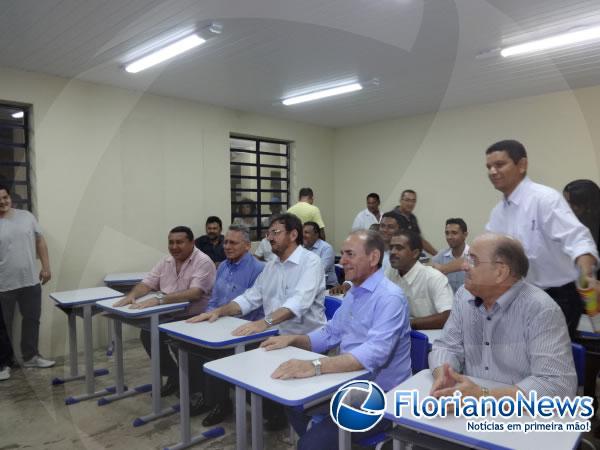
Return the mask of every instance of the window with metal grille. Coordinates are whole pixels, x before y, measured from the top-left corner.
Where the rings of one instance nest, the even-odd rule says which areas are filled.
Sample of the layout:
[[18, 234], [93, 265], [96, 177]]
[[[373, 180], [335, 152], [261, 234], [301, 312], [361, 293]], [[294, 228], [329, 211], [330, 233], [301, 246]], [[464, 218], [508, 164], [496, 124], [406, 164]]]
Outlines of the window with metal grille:
[[14, 208], [32, 210], [29, 138], [29, 107], [4, 102], [0, 102], [0, 183], [8, 186], [11, 192], [12, 203]]
[[252, 240], [258, 240], [262, 238], [268, 227], [271, 218], [287, 210], [289, 199], [290, 160], [290, 152], [291, 142], [265, 138], [258, 138], [235, 135], [230, 135], [230, 172], [231, 194], [231, 221], [235, 224], [245, 224], [250, 228]]

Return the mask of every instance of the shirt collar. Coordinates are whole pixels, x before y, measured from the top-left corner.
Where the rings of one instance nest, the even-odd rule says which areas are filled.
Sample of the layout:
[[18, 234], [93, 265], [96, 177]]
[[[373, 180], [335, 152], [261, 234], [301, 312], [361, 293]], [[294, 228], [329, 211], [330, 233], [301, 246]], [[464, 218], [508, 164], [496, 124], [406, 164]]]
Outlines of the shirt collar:
[[360, 285], [356, 286], [356, 285], [352, 287], [352, 290], [362, 289], [371, 292], [373, 292], [384, 277], [383, 270], [380, 268], [370, 276]]
[[504, 204], [507, 205], [512, 204], [519, 205], [520, 202], [522, 202], [526, 194], [527, 186], [533, 182], [528, 178], [530, 177], [525, 177], [517, 186], [514, 191], [510, 194], [508, 198], [504, 198]]
[[[453, 249], [449, 247], [443, 254], [443, 256], [448, 257], [453, 257], [452, 250]], [[462, 256], [464, 256], [467, 254], [468, 254], [469, 249], [469, 245], [465, 243], [465, 247], [463, 251]]]
[[419, 261], [416, 261], [412, 268], [403, 276], [400, 277], [408, 283], [408, 284], [412, 284], [414, 281], [418, 273], [422, 270], [423, 266]]
[[[194, 248], [190, 256], [184, 261], [182, 265], [184, 265], [186, 264], [196, 256], [200, 251], [200, 250], [195, 247]], [[175, 263], [175, 260], [173, 256], [171, 255], [169, 255], [166, 260], [166, 262], [171, 263]]]
[[[497, 299], [494, 305], [494, 309], [497, 307], [503, 309], [507, 309], [517, 297], [524, 285], [524, 279], [521, 279], [515, 283], [505, 292]], [[478, 297], [471, 296], [471, 297], [468, 301], [472, 303], [477, 307], [481, 306], [483, 304], [483, 300]]]
[[286, 264], [284, 263], [290, 262], [297, 265], [300, 264], [300, 261], [302, 254], [303, 251], [307, 251], [300, 245], [297, 246], [297, 247], [291, 255], [283, 262], [278, 258], [278, 259], [281, 264]]
[[321, 239], [317, 239], [313, 245], [311, 248], [306, 247], [307, 250], [319, 249], [322, 245], [322, 241]]
[[230, 260], [226, 259], [225, 259], [224, 263], [229, 267], [231, 268], [236, 267], [241, 267], [246, 265], [248, 261], [249, 257], [252, 258], [254, 257], [249, 253], [251, 252], [246, 252], [240, 259], [239, 261], [235, 262], [231, 262]]

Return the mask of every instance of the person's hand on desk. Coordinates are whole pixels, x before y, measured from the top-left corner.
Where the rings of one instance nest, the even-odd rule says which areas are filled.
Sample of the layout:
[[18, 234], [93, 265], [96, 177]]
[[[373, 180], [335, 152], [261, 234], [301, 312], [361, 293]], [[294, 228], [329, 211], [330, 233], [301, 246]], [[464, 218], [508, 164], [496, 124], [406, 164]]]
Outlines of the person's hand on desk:
[[345, 282], [340, 285], [332, 287], [328, 292], [332, 295], [345, 295], [347, 291], [351, 288], [351, 284]]
[[129, 309], [142, 309], [146, 308], [160, 305], [160, 301], [155, 297], [152, 297], [147, 299], [143, 301], [137, 302], [132, 303], [129, 307]]
[[307, 360], [303, 360], [291, 359], [281, 364], [271, 375], [272, 378], [277, 379], [283, 379], [306, 378], [315, 376], [315, 367], [311, 361]]
[[206, 321], [213, 322], [217, 320], [220, 316], [220, 314], [216, 311], [218, 310], [212, 310], [214, 311], [205, 312], [187, 319], [186, 322], [191, 323], [196, 323]]
[[268, 329], [269, 326], [263, 319], [255, 321], [242, 325], [234, 330], [233, 329], [232, 335], [237, 336], [245, 336], [253, 334], [262, 332]]
[[125, 306], [134, 302], [134, 298], [132, 296], [128, 295], [122, 298], [118, 301], [112, 304], [113, 307], [121, 307]]
[[431, 395], [437, 398], [453, 395], [455, 391], [460, 391], [463, 397], [466, 396], [471, 396], [478, 398], [482, 396], [482, 388], [466, 376], [458, 373], [446, 363], [441, 370], [444, 372], [441, 375], [437, 376], [432, 386]]
[[296, 337], [292, 335], [283, 335], [281, 336], [272, 336], [267, 339], [260, 344], [260, 348], [261, 347], [268, 351], [284, 348], [290, 346]]

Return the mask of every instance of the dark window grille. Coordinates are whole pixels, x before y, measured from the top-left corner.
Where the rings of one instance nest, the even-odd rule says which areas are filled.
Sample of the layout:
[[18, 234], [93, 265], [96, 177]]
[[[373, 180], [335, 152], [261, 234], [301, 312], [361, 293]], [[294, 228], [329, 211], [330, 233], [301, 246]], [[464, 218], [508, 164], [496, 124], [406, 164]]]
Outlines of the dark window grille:
[[31, 178], [29, 125], [30, 111], [28, 106], [0, 102], [0, 183], [8, 186], [11, 192], [12, 203], [14, 208], [32, 210]]
[[260, 240], [264, 235], [272, 217], [286, 210], [289, 205], [290, 177], [290, 154], [291, 142], [265, 138], [259, 138], [236, 135], [230, 135], [230, 177], [231, 199], [231, 223], [244, 223], [250, 228], [252, 240]]

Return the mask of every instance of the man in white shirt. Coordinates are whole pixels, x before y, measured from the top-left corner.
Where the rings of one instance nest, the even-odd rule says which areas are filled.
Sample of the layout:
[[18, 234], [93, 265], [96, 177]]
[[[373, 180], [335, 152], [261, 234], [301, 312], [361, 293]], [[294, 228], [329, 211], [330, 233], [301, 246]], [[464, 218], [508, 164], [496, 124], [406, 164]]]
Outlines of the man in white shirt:
[[335, 270], [335, 253], [332, 246], [328, 243], [319, 238], [319, 225], [315, 222], [310, 221], [303, 224], [303, 244], [306, 249], [318, 255], [321, 259], [324, 268], [326, 279], [326, 287], [329, 288], [338, 285], [337, 276]]
[[[263, 306], [265, 318], [244, 324], [233, 331], [233, 335], [242, 336], [264, 331], [270, 327], [277, 325], [281, 334], [307, 334], [323, 326], [326, 322], [324, 310], [325, 273], [319, 256], [302, 247], [302, 224], [299, 218], [292, 214], [287, 213], [277, 217], [271, 222], [267, 234], [273, 253], [279, 257], [275, 260], [268, 262], [262, 272], [256, 279], [254, 285], [225, 305], [191, 319], [192, 322], [214, 321], [223, 316], [245, 315], [261, 306]], [[265, 401], [265, 417], [267, 417], [266, 429], [275, 430], [285, 427], [286, 421], [282, 407]]]
[[460, 218], [450, 218], [446, 220], [445, 231], [445, 237], [449, 247], [440, 251], [433, 257], [431, 266], [444, 273], [447, 277], [453, 292], [456, 292], [460, 286], [464, 284], [465, 273], [462, 266], [464, 262], [464, 256], [469, 252], [469, 247], [466, 243], [466, 239], [468, 235], [467, 226], [464, 220]]
[[372, 224], [379, 224], [381, 218], [381, 214], [379, 210], [380, 202], [380, 196], [376, 193], [369, 193], [366, 199], [367, 208], [359, 212], [354, 219], [352, 227], [352, 231], [363, 229], [368, 230]]
[[520, 142], [513, 140], [506, 140], [495, 143], [486, 150], [486, 162], [489, 178], [494, 187], [503, 194], [503, 198], [492, 211], [486, 229], [492, 232], [507, 234], [517, 239], [522, 243], [530, 265], [526, 280], [545, 290], [560, 306], [565, 316], [571, 337], [575, 333], [583, 307], [582, 302], [576, 290], [574, 282], [580, 272], [588, 277], [593, 275], [598, 259], [597, 249], [589, 230], [580, 223], [561, 194], [555, 190], [543, 185], [535, 183], [526, 176], [528, 162], [526, 150]]
[[417, 233], [407, 230], [401, 230], [392, 237], [390, 245], [390, 267], [386, 270], [385, 274], [389, 279], [402, 288], [409, 302], [412, 329], [442, 329], [448, 317], [453, 303], [453, 293], [446, 276], [439, 271], [431, 267], [422, 265], [418, 260], [423, 248], [422, 238]]

